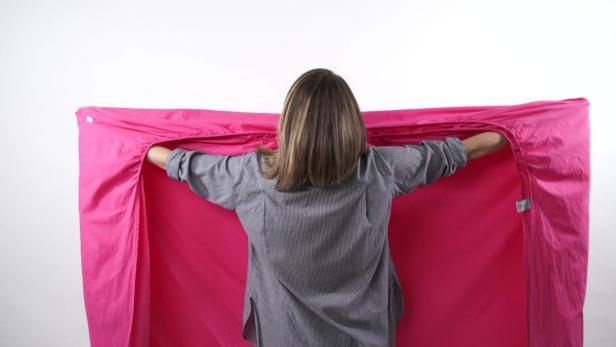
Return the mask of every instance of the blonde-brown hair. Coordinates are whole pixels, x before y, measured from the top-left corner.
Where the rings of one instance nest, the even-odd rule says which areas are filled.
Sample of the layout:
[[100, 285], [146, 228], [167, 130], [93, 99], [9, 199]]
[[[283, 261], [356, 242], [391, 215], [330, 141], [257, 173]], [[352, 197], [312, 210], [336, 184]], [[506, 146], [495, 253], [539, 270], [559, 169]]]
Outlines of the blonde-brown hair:
[[286, 96], [277, 131], [278, 139], [278, 149], [272, 149], [260, 146], [256, 150], [263, 156], [265, 165], [262, 176], [269, 179], [277, 178], [276, 189], [283, 190], [306, 186], [322, 187], [343, 182], [355, 171], [360, 156], [368, 151], [364, 121], [355, 97], [345, 80], [328, 69], [316, 68], [303, 73], [291, 86]]

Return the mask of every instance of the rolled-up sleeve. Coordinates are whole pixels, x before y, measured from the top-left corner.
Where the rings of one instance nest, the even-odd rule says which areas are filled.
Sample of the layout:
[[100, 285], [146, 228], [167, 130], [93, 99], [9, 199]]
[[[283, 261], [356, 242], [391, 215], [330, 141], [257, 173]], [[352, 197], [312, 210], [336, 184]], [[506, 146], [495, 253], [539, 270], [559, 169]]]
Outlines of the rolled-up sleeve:
[[167, 176], [175, 180], [187, 183], [190, 189], [205, 199], [221, 206], [227, 209], [235, 209], [237, 204], [237, 199], [242, 181], [245, 155], [239, 155], [233, 156], [212, 154], [197, 150], [188, 150], [180, 148], [176, 148], [171, 151], [166, 159], [165, 165]]
[[169, 177], [175, 180], [182, 181], [179, 175], [180, 163], [182, 158], [187, 151], [181, 148], [174, 148], [167, 157], [166, 160], [165, 166], [168, 177]]
[[418, 145], [390, 146], [383, 146], [379, 148], [390, 171], [390, 177], [393, 196], [398, 196], [408, 193], [418, 187], [424, 186], [434, 182], [441, 177], [452, 175], [458, 169], [466, 166], [468, 158], [465, 146], [459, 138], [453, 137], [447, 137], [443, 140], [424, 140]]

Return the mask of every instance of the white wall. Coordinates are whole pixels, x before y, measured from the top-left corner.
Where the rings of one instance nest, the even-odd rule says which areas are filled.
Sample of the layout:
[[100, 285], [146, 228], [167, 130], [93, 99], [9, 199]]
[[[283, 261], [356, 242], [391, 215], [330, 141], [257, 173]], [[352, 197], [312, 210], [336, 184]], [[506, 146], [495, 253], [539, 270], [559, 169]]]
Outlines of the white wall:
[[613, 1], [417, 1], [375, 2], [314, 0], [300, 5], [290, 1], [175, 1], [173, 6], [149, 1], [134, 2], [34, 1], [5, 1], [0, 2], [0, 145], [3, 150], [0, 189], [0, 346], [88, 346], [88, 338], [82, 292], [77, 197], [78, 171], [76, 109], [83, 105], [148, 108], [200, 108], [243, 111], [279, 112], [290, 83], [303, 72], [314, 67], [328, 67], [343, 76], [353, 88], [362, 110], [449, 106], [515, 104], [532, 101], [585, 97], [591, 102], [592, 166], [590, 265], [585, 313], [585, 346], [616, 346], [616, 250], [615, 119], [616, 6]]

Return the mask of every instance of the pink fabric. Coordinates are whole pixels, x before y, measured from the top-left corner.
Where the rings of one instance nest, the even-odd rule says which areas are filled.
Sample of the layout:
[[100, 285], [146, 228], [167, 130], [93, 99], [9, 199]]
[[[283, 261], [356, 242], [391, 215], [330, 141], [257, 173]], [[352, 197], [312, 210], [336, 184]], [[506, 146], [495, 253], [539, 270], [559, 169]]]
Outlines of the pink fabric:
[[[392, 254], [404, 291], [405, 311], [397, 332], [398, 346], [583, 346], [583, 308], [587, 273], [589, 184], [590, 177], [588, 101], [582, 97], [557, 101], [540, 101], [508, 106], [477, 106], [376, 111], [363, 112], [370, 145], [399, 145], [418, 142], [422, 139], [455, 136], [463, 138], [488, 129], [505, 134], [512, 149], [474, 160], [456, 174], [394, 200], [389, 230]], [[200, 198], [180, 182], [171, 181], [163, 171], [144, 160], [148, 148], [155, 144], [205, 150], [211, 153], [233, 155], [254, 150], [258, 143], [275, 148], [278, 114], [186, 109], [137, 109], [102, 107], [82, 107], [76, 112], [79, 129], [79, 204], [85, 304], [92, 346], [249, 346], [241, 337], [242, 310], [247, 264], [247, 238], [235, 213]], [[531, 208], [518, 213], [515, 201], [531, 198]]]

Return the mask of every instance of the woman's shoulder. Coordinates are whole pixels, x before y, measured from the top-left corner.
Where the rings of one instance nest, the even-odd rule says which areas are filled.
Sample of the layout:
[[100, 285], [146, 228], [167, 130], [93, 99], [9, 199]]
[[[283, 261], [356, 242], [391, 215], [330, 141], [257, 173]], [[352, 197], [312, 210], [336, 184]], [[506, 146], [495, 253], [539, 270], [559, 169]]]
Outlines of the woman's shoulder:
[[[375, 176], [382, 177], [388, 177], [390, 174], [390, 169], [387, 163], [385, 149], [386, 146], [369, 146], [367, 151], [363, 153], [358, 160], [358, 164], [356, 168], [355, 181], [360, 181], [366, 184], [375, 181]], [[257, 187], [269, 187], [274, 185], [276, 179], [267, 179], [260, 174], [265, 170], [265, 164], [263, 155], [257, 151], [243, 153], [245, 157], [244, 164], [244, 179]]]
[[369, 150], [367, 154], [368, 163], [376, 168], [376, 172], [382, 176], [388, 176], [391, 172], [391, 170], [388, 159], [388, 154], [392, 147], [397, 147], [395, 146], [369, 146]]

